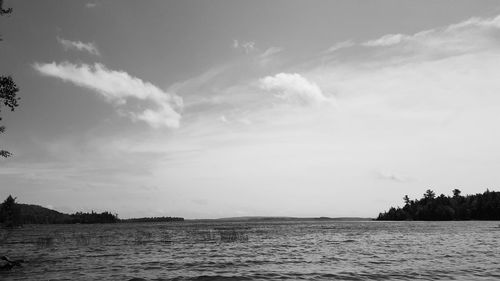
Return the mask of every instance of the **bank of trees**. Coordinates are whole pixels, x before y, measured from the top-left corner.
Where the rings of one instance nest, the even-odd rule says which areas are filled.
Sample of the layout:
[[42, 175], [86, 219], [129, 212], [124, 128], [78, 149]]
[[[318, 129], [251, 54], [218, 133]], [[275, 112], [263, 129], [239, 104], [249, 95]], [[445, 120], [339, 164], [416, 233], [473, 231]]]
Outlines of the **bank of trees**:
[[82, 224], [132, 222], [165, 222], [184, 221], [184, 218], [178, 217], [157, 217], [135, 218], [122, 220], [118, 218], [118, 215], [107, 211], [99, 213], [94, 211], [88, 212], [77, 212], [73, 214], [67, 214], [63, 213], [36, 205], [28, 204], [20, 204], [16, 202], [16, 198], [9, 195], [0, 205], [0, 226], [5, 227], [16, 227], [21, 226], [24, 224], [73, 224], [77, 223]]
[[53, 210], [36, 205], [26, 204], [20, 204], [16, 202], [16, 198], [9, 195], [0, 205], [0, 225], [4, 227], [17, 227], [26, 224], [69, 224], [80, 223], [84, 224], [97, 223], [114, 223], [119, 222], [118, 216], [109, 212], [98, 213], [93, 211], [89, 212], [79, 212], [72, 214], [66, 214]]
[[462, 196], [460, 190], [454, 188], [452, 196], [446, 196], [442, 194], [438, 196], [430, 189], [426, 191], [421, 199], [411, 200], [406, 194], [403, 198], [405, 205], [402, 207], [392, 207], [386, 212], [380, 213], [377, 220], [422, 220], [426, 221], [435, 220], [500, 220], [500, 192], [486, 190], [484, 193]]
[[89, 213], [80, 212], [70, 215], [71, 219], [71, 223], [84, 223], [82, 224], [89, 223], [114, 223], [119, 222], [118, 215], [107, 212], [97, 213], [93, 211]]

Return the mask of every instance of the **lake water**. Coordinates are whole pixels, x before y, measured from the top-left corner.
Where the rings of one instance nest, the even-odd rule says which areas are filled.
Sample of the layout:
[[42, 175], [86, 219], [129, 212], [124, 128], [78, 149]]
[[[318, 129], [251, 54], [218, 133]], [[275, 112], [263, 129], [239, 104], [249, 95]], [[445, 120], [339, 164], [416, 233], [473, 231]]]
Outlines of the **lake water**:
[[0, 272], [0, 280], [128, 280], [137, 276], [148, 280], [435, 280], [491, 280], [500, 279], [500, 222], [341, 222], [327, 221], [275, 222], [196, 222], [188, 221], [176, 223], [142, 224], [62, 225], [34, 225], [10, 231], [0, 230], [0, 255], [28, 260], [24, 266], [5, 272]]

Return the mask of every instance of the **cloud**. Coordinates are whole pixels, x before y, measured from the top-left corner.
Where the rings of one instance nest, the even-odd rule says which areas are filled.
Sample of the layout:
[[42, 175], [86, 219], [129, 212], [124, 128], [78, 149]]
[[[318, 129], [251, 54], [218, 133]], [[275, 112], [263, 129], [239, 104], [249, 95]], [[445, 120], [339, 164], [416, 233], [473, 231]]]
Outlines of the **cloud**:
[[318, 104], [331, 101], [330, 98], [325, 97], [322, 91], [316, 83], [308, 81], [308, 80], [299, 74], [295, 73], [280, 73], [273, 76], [268, 76], [259, 80], [259, 85], [261, 89], [272, 92], [278, 97], [291, 103], [306, 105]]
[[270, 47], [261, 54], [258, 56], [262, 58], [267, 58], [277, 54], [283, 51], [283, 49], [278, 47]]
[[149, 108], [141, 112], [128, 112], [128, 115], [134, 120], [141, 120], [156, 128], [164, 127], [173, 128], [179, 127], [181, 116], [175, 109], [181, 109], [183, 104], [181, 98], [175, 95], [167, 93], [149, 82], [146, 82], [123, 71], [117, 71], [108, 69], [102, 64], [96, 63], [92, 66], [85, 64], [78, 65], [67, 62], [63, 62], [59, 64], [53, 62], [51, 63], [35, 63], [33, 67], [42, 74], [47, 76], [56, 77], [82, 87], [94, 90], [108, 101], [118, 105], [125, 105], [128, 99], [132, 98], [137, 100], [150, 102], [155, 106], [154, 110]]
[[472, 18], [456, 24], [449, 25], [445, 27], [437, 28], [421, 31], [411, 35], [405, 34], [388, 34], [376, 39], [367, 41], [360, 44], [365, 47], [399, 47], [401, 51], [408, 52], [420, 52], [424, 51], [428, 54], [437, 54], [443, 55], [452, 54], [460, 54], [472, 51], [477, 51], [498, 44], [498, 38], [500, 34], [500, 16], [492, 18]]
[[86, 51], [90, 53], [91, 54], [99, 56], [101, 54], [100, 53], [94, 43], [84, 43], [80, 41], [73, 41], [57, 37], [58, 42], [62, 45], [65, 50], [69, 50], [71, 49], [81, 51]]
[[394, 45], [400, 43], [404, 40], [406, 39], [407, 40], [411, 38], [410, 36], [406, 36], [402, 34], [387, 34], [377, 39], [368, 41], [363, 43], [362, 45], [368, 47], [372, 47], [389, 46]]
[[328, 49], [327, 52], [333, 52], [337, 51], [341, 49], [348, 48], [353, 46], [356, 44], [353, 41], [349, 40], [345, 41], [343, 41], [335, 44]]
[[257, 58], [261, 66], [265, 67], [269, 65], [273, 60], [273, 59], [275, 56], [283, 51], [283, 49], [278, 47], [270, 47], [263, 52], [257, 56]]
[[86, 3], [85, 6], [87, 8], [94, 8], [99, 4], [90, 2], [88, 3]]
[[245, 52], [247, 54], [255, 50], [256, 50], [255, 42], [251, 41], [245, 42], [241, 42], [236, 39], [234, 40], [233, 41], [233, 45], [232, 45], [234, 49], [243, 49]]

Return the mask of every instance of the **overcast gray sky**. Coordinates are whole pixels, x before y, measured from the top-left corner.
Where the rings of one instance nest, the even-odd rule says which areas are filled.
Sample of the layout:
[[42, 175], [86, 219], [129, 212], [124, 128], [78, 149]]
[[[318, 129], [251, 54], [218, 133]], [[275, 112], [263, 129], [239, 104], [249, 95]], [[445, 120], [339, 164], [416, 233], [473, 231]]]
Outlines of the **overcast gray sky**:
[[4, 6], [13, 8], [13, 15], [0, 18], [0, 73], [13, 75], [20, 88], [21, 106], [14, 113], [2, 112], [7, 130], [0, 138], [1, 148], [12, 151], [15, 156], [0, 160], [0, 197], [12, 194], [21, 202], [38, 204], [67, 212], [90, 210], [117, 212], [121, 217], [142, 216], [177, 216], [199, 218], [258, 215], [283, 216], [354, 216], [373, 217], [393, 204], [401, 204], [403, 194], [418, 198], [428, 188], [448, 195], [454, 187], [468, 194], [498, 189], [500, 171], [500, 3], [496, 1], [250, 1], [221, 0], [205, 1], [36, 1], [5, 1]]

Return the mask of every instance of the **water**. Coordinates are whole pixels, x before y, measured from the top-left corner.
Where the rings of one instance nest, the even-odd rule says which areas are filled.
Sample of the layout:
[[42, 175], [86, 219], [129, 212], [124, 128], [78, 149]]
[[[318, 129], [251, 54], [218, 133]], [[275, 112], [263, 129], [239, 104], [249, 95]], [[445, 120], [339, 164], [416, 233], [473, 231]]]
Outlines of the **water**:
[[10, 231], [0, 230], [0, 255], [28, 260], [23, 267], [0, 273], [0, 280], [128, 280], [137, 276], [148, 280], [412, 280], [489, 280], [500, 279], [500, 233], [499, 222], [355, 222], [309, 221], [293, 222], [243, 222], [188, 222], [153, 224], [53, 225], [34, 225]]

